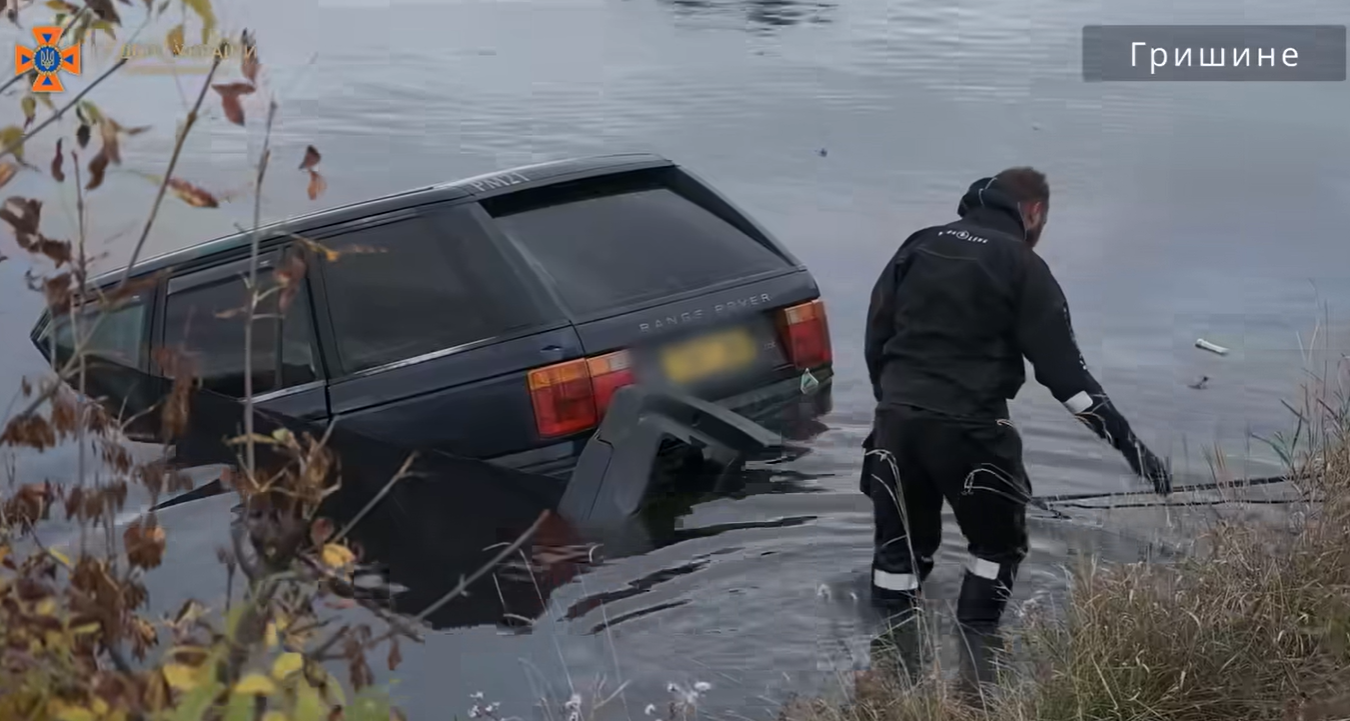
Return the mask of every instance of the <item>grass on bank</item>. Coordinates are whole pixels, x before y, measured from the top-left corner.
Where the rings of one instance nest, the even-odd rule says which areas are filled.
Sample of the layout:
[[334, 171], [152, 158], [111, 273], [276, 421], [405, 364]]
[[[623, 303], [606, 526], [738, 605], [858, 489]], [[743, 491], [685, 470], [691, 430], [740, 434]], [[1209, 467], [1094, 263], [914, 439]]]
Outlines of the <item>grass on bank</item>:
[[[860, 676], [852, 699], [844, 706], [821, 701], [795, 702], [783, 713], [786, 721], [903, 721], [1008, 719], [1050, 721], [1096, 719], [1205, 721], [1263, 719], [1322, 721], [1350, 718], [1350, 435], [1350, 415], [1344, 395], [1324, 387], [1307, 392], [1295, 434], [1281, 439], [1280, 449], [1309, 502], [1290, 506], [1286, 523], [1265, 525], [1222, 520], [1207, 524], [1190, 557], [1175, 563], [1148, 562], [1114, 565], [1086, 564], [1074, 570], [1072, 586], [1062, 607], [1030, 611], [1025, 625], [1014, 632], [1019, 650], [1002, 670], [1000, 684], [986, 690], [983, 709], [965, 704], [937, 668], [914, 686], [875, 672]], [[1344, 362], [1331, 375], [1344, 377]]]

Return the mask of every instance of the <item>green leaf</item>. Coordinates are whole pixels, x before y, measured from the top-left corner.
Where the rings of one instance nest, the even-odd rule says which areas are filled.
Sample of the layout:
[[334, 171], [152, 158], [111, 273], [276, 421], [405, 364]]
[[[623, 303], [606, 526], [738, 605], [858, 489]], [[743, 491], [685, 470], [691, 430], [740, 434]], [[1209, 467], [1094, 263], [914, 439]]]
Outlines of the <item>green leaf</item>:
[[[296, 721], [323, 721], [329, 717], [329, 707], [320, 696], [317, 690], [302, 679], [295, 687], [295, 706], [292, 718]], [[387, 714], [384, 721], [388, 720]]]
[[230, 696], [223, 721], [253, 721], [255, 714], [255, 697], [250, 694], [235, 692]]
[[38, 101], [44, 106], [55, 113], [56, 108], [48, 93], [42, 93], [37, 96]]
[[211, 682], [197, 687], [182, 699], [176, 707], [171, 717], [175, 721], [201, 721], [211, 706], [215, 698], [224, 688], [219, 682]]
[[23, 159], [23, 144], [19, 141], [23, 140], [24, 132], [20, 127], [11, 125], [0, 129], [0, 149], [5, 149], [13, 146], [13, 153], [15, 157], [22, 161]]
[[[237, 631], [237, 627], [247, 608], [247, 604], [235, 604], [230, 610], [226, 617], [225, 630], [226, 637], [232, 639]], [[158, 184], [162, 181], [156, 176], [151, 176], [154, 183]]]
[[21, 102], [22, 111], [25, 117], [25, 127], [30, 124], [35, 119], [37, 102], [34, 96], [30, 94], [24, 96]]
[[202, 43], [206, 44], [210, 42], [210, 37], [215, 28], [217, 22], [211, 4], [210, 0], [183, 0], [183, 5], [190, 10], [199, 16], [202, 22]]
[[101, 124], [103, 116], [99, 108], [91, 101], [84, 100], [80, 104], [84, 111], [85, 117], [89, 120], [90, 124]]
[[388, 721], [390, 717], [390, 705], [384, 691], [371, 687], [364, 689], [357, 695], [352, 704], [344, 709], [347, 716], [347, 721]]
[[91, 27], [95, 30], [102, 31], [112, 39], [116, 40], [115, 26], [110, 22], [103, 20], [93, 22]]

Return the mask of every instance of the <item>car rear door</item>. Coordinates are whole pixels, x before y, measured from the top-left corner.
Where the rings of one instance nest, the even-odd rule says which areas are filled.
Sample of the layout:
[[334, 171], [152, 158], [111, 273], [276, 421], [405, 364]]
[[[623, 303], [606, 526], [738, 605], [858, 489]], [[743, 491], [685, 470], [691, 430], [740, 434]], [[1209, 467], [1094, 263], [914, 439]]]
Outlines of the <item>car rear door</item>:
[[[249, 258], [235, 256], [196, 265], [176, 274], [167, 281], [161, 311], [157, 315], [152, 347], [185, 353], [204, 388], [238, 399], [245, 396], [245, 325], [247, 317]], [[293, 293], [264, 292], [255, 313], [250, 368], [255, 406], [305, 420], [325, 420], [329, 414], [324, 370], [314, 332], [314, 314], [310, 289], [302, 276]], [[275, 287], [274, 273], [285, 254], [299, 252], [294, 249], [272, 249], [259, 256], [259, 289]], [[175, 369], [156, 364], [156, 369], [163, 377], [172, 377]]]
[[337, 257], [316, 263], [312, 277], [321, 291], [321, 333], [334, 376], [329, 388], [333, 412], [346, 428], [412, 448], [431, 447], [476, 459], [524, 454], [516, 466], [572, 455], [572, 446], [553, 448], [535, 432], [526, 374], [530, 368], [579, 357], [583, 354], [579, 338], [560, 310], [526, 268], [488, 240], [472, 203], [441, 203], [398, 211], [327, 229], [313, 237]]
[[799, 374], [784, 346], [783, 310], [819, 298], [818, 288], [808, 272], [716, 193], [675, 166], [584, 179], [482, 200], [496, 227], [546, 277], [574, 319], [586, 353], [591, 356], [623, 350], [633, 357], [635, 381], [674, 384], [715, 400]]

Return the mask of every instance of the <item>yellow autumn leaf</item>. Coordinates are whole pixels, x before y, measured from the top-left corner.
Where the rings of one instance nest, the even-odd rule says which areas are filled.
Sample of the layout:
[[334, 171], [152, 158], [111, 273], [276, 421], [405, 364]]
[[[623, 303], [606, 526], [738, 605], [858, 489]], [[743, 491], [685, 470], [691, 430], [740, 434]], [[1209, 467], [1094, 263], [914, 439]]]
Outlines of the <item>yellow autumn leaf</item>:
[[275, 623], [269, 621], [266, 627], [265, 634], [265, 642], [268, 649], [275, 648], [279, 643], [279, 638], [277, 628]]
[[96, 622], [94, 623], [85, 624], [71, 629], [71, 633], [76, 636], [79, 636], [97, 632], [100, 628], [100, 624]]
[[50, 616], [54, 615], [56, 608], [56, 601], [51, 598], [46, 598], [39, 602], [34, 609], [36, 614], [42, 616]]
[[344, 568], [355, 561], [355, 557], [351, 550], [343, 546], [336, 544], [326, 544], [322, 550], [322, 559], [325, 564], [332, 568]]
[[294, 673], [299, 672], [303, 666], [303, 658], [300, 653], [288, 652], [278, 656], [274, 662], [271, 673], [274, 679], [283, 680]]
[[236, 685], [234, 689], [234, 693], [241, 694], [266, 695], [275, 692], [276, 688], [272, 681], [262, 674], [256, 673], [251, 673], [242, 678]]
[[187, 665], [174, 663], [164, 666], [162, 670], [165, 680], [171, 688], [181, 691], [188, 691], [198, 686], [197, 670]]
[[184, 45], [185, 39], [184, 26], [180, 23], [172, 28], [168, 33], [166, 37], [167, 47], [170, 53], [176, 55], [181, 52]]
[[61, 721], [94, 721], [98, 717], [91, 709], [66, 703], [58, 699], [53, 699], [48, 704], [48, 713]]
[[283, 712], [273, 710], [275, 711], [268, 711], [263, 717], [262, 721], [288, 721], [287, 717]]
[[54, 548], [49, 550], [50, 555], [67, 567], [71, 567], [72, 563], [69, 557], [57, 549]]
[[0, 148], [7, 149], [11, 149], [14, 156], [20, 160], [23, 160], [23, 148], [24, 132], [20, 127], [11, 125], [0, 129]]

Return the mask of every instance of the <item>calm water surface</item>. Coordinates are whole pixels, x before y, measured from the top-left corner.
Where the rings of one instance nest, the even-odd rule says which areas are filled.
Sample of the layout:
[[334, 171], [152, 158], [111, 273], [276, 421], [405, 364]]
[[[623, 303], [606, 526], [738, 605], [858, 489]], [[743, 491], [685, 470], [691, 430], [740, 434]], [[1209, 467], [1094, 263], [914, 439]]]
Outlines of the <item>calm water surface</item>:
[[[501, 579], [482, 602], [536, 619], [530, 633], [505, 631], [466, 612], [418, 647], [405, 647], [396, 690], [416, 717], [465, 713], [473, 691], [503, 702], [503, 714], [528, 716], [536, 699], [628, 683], [618, 714], [668, 700], [667, 683], [711, 682], [703, 707], [720, 715], [761, 717], [792, 691], [832, 690], [861, 658], [874, 621], [850, 594], [865, 592], [871, 528], [868, 502], [856, 491], [857, 450], [873, 411], [860, 358], [862, 316], [878, 267], [913, 228], [949, 220], [967, 183], [1008, 165], [1031, 163], [1049, 173], [1055, 205], [1042, 250], [1068, 292], [1087, 361], [1147, 442], [1174, 459], [1181, 482], [1207, 479], [1201, 448], [1214, 445], [1264, 471], [1247, 435], [1284, 428], [1288, 417], [1278, 404], [1302, 380], [1299, 348], [1329, 311], [1331, 338], [1344, 338], [1350, 218], [1350, 97], [1343, 84], [1084, 84], [1079, 77], [1079, 29], [1086, 23], [1344, 23], [1350, 15], [1325, 3], [1196, 2], [1184, 9], [1160, 0], [1111, 5], [1047, 0], [989, 3], [820, 2], [708, 0], [528, 0], [420, 4], [251, 0], [219, 9], [227, 27], [258, 27], [260, 53], [281, 104], [264, 213], [269, 219], [510, 166], [573, 155], [654, 150], [692, 167], [755, 214], [813, 269], [829, 306], [837, 360], [836, 409], [807, 457], [737, 480], [631, 539], [633, 553], [560, 585], [539, 615], [541, 588]], [[124, 124], [156, 126], [125, 144], [125, 166], [91, 197], [95, 246], [108, 268], [124, 264], [155, 187], [131, 171], [162, 172], [174, 127], [200, 79], [127, 74], [96, 91], [101, 108]], [[1032, 384], [1014, 405], [1038, 493], [1136, 489], [1124, 463]], [[1032, 554], [1018, 596], [1062, 585], [1062, 564], [1075, 553], [1132, 559], [1157, 527], [1123, 513], [1075, 523], [1035, 519]], [[246, 189], [262, 138], [256, 106], [246, 130], [214, 118], [193, 134], [180, 175], [224, 192]], [[221, 576], [209, 551], [224, 538], [222, 505], [184, 509], [169, 564], [151, 583], [162, 594], [201, 593]], [[157, 254], [222, 234], [251, 217], [243, 198], [210, 212], [168, 202], [147, 251]], [[9, 290], [0, 303], [0, 388], [42, 368], [26, 336], [41, 303], [36, 295]], [[5, 192], [48, 198], [49, 233], [69, 228], [74, 199], [49, 179], [26, 173]], [[317, 204], [307, 200], [296, 164], [310, 142], [321, 150], [330, 190]], [[952, 530], [933, 593], [954, 598], [962, 543]], [[16, 458], [21, 475], [69, 473], [69, 452]], [[21, 288], [24, 264], [0, 263], [2, 287]], [[466, 570], [430, 564], [424, 574], [444, 586]], [[1234, 349], [1223, 359], [1192, 348], [1197, 336]], [[44, 166], [51, 148], [40, 143], [29, 152]], [[1186, 387], [1201, 374], [1212, 378], [1205, 391]]]

